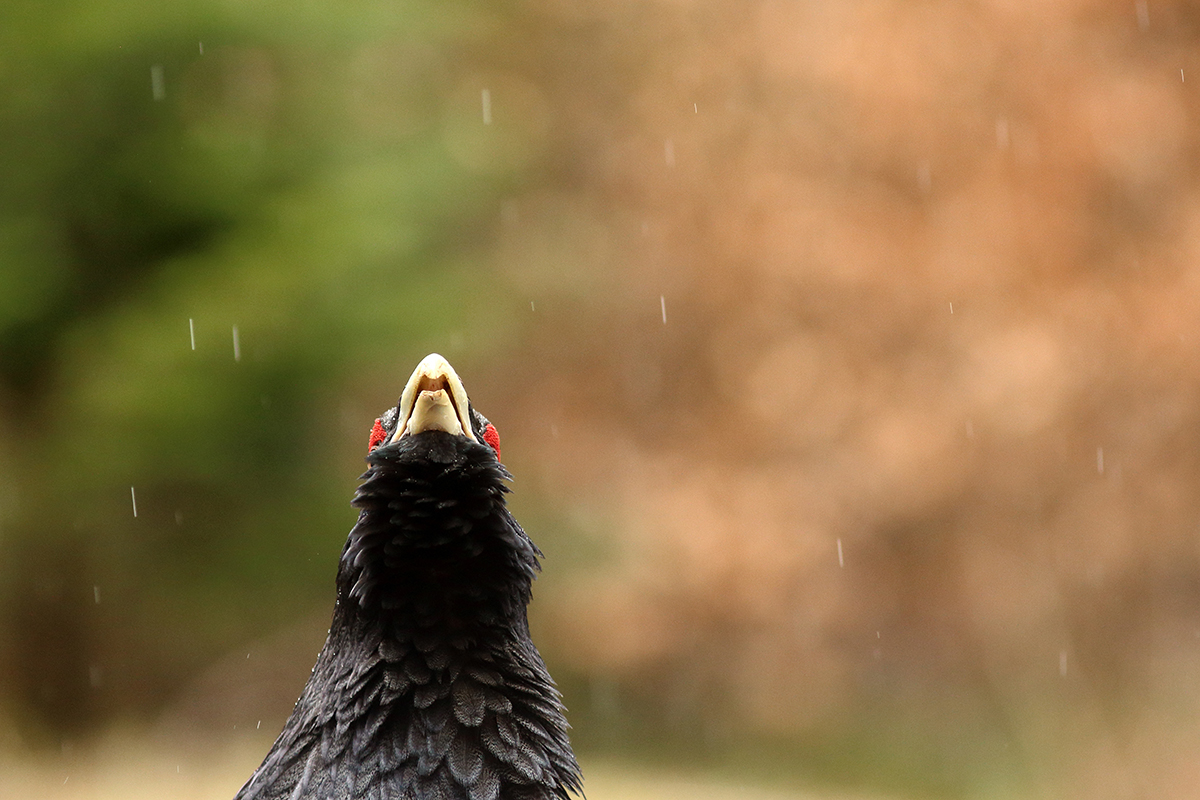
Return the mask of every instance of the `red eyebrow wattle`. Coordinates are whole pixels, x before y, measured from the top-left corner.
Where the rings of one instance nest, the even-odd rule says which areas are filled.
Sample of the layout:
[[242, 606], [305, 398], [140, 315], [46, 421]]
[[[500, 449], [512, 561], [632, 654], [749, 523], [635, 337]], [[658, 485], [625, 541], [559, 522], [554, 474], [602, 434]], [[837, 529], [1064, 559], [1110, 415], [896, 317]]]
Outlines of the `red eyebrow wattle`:
[[386, 432], [381, 420], [377, 418], [371, 430], [369, 439], [368, 452], [370, 452], [382, 443], [386, 437]]
[[483, 434], [484, 441], [493, 448], [496, 454], [497, 460], [500, 460], [500, 448], [499, 435], [495, 427], [489, 422], [485, 428]]

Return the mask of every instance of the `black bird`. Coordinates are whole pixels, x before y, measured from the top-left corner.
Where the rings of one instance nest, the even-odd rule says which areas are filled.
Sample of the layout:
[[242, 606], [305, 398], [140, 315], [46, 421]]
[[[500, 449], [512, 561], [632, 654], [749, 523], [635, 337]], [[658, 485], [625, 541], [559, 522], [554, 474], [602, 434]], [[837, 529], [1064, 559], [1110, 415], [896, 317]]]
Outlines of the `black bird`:
[[509, 472], [500, 464], [496, 429], [470, 405], [462, 383], [446, 359], [433, 353], [417, 365], [396, 407], [377, 420], [370, 436], [367, 471], [352, 503], [361, 511], [342, 552], [337, 577], [337, 599], [327, 640], [287, 723], [264, 760], [234, 800], [394, 798], [398, 800], [550, 800], [581, 791], [581, 775], [570, 745], [561, 699], [529, 634], [526, 609], [541, 554], [505, 506]]

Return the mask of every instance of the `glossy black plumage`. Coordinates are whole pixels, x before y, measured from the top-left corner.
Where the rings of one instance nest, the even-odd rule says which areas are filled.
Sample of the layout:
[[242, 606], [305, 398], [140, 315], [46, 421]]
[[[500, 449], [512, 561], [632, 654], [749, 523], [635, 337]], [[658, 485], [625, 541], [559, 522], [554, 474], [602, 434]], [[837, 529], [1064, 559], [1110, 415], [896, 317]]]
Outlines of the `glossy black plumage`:
[[328, 638], [290, 718], [261, 766], [237, 795], [236, 800], [391, 798], [410, 800], [533, 800], [565, 798], [581, 784], [559, 696], [529, 635], [526, 608], [540, 553], [505, 507], [507, 473], [481, 438], [485, 419], [470, 411], [475, 440], [435, 429], [413, 434], [374, 449], [354, 503], [361, 512], [343, 550], [337, 578], [337, 601]]

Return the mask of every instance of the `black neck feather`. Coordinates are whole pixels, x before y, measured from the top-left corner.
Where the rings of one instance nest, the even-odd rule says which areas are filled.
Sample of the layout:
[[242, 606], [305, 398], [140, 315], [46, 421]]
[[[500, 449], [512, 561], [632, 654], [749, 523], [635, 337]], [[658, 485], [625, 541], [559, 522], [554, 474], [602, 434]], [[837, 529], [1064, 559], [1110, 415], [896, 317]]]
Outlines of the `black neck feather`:
[[430, 629], [473, 638], [526, 630], [525, 613], [540, 554], [505, 506], [509, 475], [487, 446], [439, 432], [427, 432], [375, 450], [367, 459], [371, 466], [353, 501], [361, 514], [343, 549], [338, 578], [339, 605], [348, 613], [386, 620], [400, 638]]
[[488, 447], [458, 436], [429, 431], [374, 450], [354, 502], [361, 512], [342, 553], [337, 582], [338, 598], [329, 636], [292, 715], [263, 764], [239, 794], [237, 800], [308, 800], [388, 796], [480, 800], [564, 800], [582, 781], [571, 749], [559, 696], [529, 635], [526, 609], [540, 554], [507, 510], [504, 497], [509, 476]]

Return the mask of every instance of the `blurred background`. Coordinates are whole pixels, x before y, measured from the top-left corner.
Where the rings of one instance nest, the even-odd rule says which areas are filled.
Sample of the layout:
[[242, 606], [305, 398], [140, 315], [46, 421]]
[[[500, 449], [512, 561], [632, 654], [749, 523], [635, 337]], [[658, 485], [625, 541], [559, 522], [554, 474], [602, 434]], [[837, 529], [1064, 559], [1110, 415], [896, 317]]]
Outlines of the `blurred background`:
[[1065, 0], [1025, 4], [980, 0], [485, 2], [326, 0], [285, 3], [6, 0], [0, 13], [0, 797], [230, 797], [261, 759], [301, 688], [329, 623], [335, 571], [370, 427], [426, 352], [447, 355], [501, 435], [517, 516], [547, 554], [531, 613], [535, 636], [564, 693], [592, 797], [1185, 798], [1200, 784], [1200, 8], [1184, 0]]

